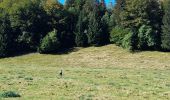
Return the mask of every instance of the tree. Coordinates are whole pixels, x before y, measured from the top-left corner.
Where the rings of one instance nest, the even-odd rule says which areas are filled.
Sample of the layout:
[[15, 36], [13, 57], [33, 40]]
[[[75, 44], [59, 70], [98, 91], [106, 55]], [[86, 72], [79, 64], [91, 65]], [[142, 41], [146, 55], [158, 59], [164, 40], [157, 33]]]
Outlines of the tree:
[[102, 30], [101, 30], [99, 25], [101, 24], [98, 23], [98, 19], [96, 17], [96, 12], [94, 11], [92, 12], [91, 12], [89, 16], [90, 16], [89, 20], [88, 31], [88, 35], [87, 33], [88, 39], [88, 43], [91, 45], [96, 45], [96, 46], [100, 45], [101, 41], [101, 38]]
[[109, 37], [110, 39], [109, 29], [110, 25], [109, 27], [110, 23], [109, 25], [110, 21], [110, 18], [109, 13], [105, 13], [105, 15], [101, 18], [100, 23], [100, 27], [102, 31], [102, 37], [101, 35], [102, 41], [102, 43], [100, 44], [104, 45], [109, 43], [110, 42]]
[[8, 13], [7, 15], [4, 11], [0, 11], [1, 12], [0, 15], [0, 57], [4, 57], [8, 55], [9, 55], [10, 51], [13, 49], [11, 45], [12, 45], [11, 39], [12, 33], [11, 35], [12, 30], [11, 30], [9, 18]]
[[[29, 44], [31, 48], [29, 49], [37, 50], [37, 48], [40, 42], [41, 38], [41, 37], [45, 36], [48, 31], [50, 30], [49, 28], [48, 21], [48, 17], [43, 7], [43, 5], [41, 5], [41, 0], [23, 0], [25, 1], [20, 1], [12, 6], [9, 11], [10, 16], [11, 26], [12, 27], [14, 32], [15, 32], [15, 39], [18, 40], [19, 40], [18, 38], [23, 35], [24, 32], [31, 33], [33, 34], [31, 35], [30, 35], [32, 39], [32, 43], [30, 44]], [[22, 47], [18, 47], [19, 50], [23, 50], [23, 48]], [[20, 41], [16, 41], [18, 45], [19, 42]]]
[[163, 32], [161, 37], [162, 41], [162, 48], [166, 50], [170, 50], [170, 1], [169, 0], [165, 0], [164, 4], [165, 2], [164, 9], [164, 13], [165, 13], [163, 17], [163, 24], [162, 28]]
[[[151, 47], [158, 50], [160, 46], [160, 32], [161, 32], [160, 28], [162, 23], [161, 24], [162, 15], [162, 11], [160, 5], [157, 0], [141, 0], [143, 1], [135, 0], [127, 0], [126, 3], [125, 10], [120, 14], [122, 15], [121, 20], [121, 25], [126, 28], [136, 29], [136, 32], [139, 32], [139, 29], [144, 25], [148, 26], [150, 27], [152, 31], [149, 36], [153, 36], [149, 38], [152, 40], [154, 40], [154, 46]], [[143, 33], [143, 37], [144, 36], [149, 33]], [[144, 31], [147, 32], [149, 31]], [[145, 42], [147, 42], [146, 40]]]
[[113, 12], [109, 17], [109, 20], [108, 24], [109, 28], [109, 32], [116, 26], [116, 22], [115, 15]]
[[96, 14], [100, 14], [99, 13], [97, 10], [100, 10], [98, 8], [100, 5], [99, 0], [87, 0], [84, 5], [83, 8], [85, 11], [85, 12], [89, 14], [91, 12], [95, 9], [96, 11]]
[[87, 46], [87, 36], [85, 32], [85, 27], [82, 25], [84, 25], [84, 21], [83, 16], [84, 18], [83, 14], [84, 16], [83, 11], [81, 11], [79, 16], [76, 28], [75, 36], [76, 34], [75, 38], [75, 42], [77, 46], [82, 47]]
[[139, 28], [138, 37], [137, 36], [138, 40], [138, 48], [142, 50], [150, 49], [154, 49], [153, 48], [156, 44], [155, 45], [156, 41], [157, 36], [156, 38], [155, 35], [153, 31], [153, 28], [151, 26], [143, 25]]
[[125, 10], [125, 6], [126, 4], [125, 0], [116, 0], [116, 4], [113, 10], [114, 16], [113, 20], [114, 18], [117, 25], [120, 25], [121, 17], [121, 13]]
[[69, 11], [68, 9], [63, 9], [65, 8], [61, 6], [63, 5], [59, 5], [61, 4], [57, 2], [51, 2], [53, 3], [49, 3], [47, 7], [44, 8], [46, 8], [46, 12], [48, 16], [48, 23], [50, 27], [50, 30], [56, 29], [58, 32], [58, 38], [61, 43], [61, 48], [69, 48], [74, 46], [75, 42], [75, 39], [74, 41], [75, 36], [73, 32], [75, 28], [75, 22], [76, 24], [74, 17], [75, 16], [72, 12], [72, 11], [74, 12], [73, 10]]
[[65, 8], [67, 9], [71, 7], [74, 7], [75, 6], [75, 2], [77, 1], [73, 0], [66, 0], [65, 3]]
[[39, 53], [53, 53], [57, 52], [60, 48], [60, 43], [57, 36], [57, 30], [53, 30], [55, 31], [50, 32], [45, 36], [41, 42], [39, 49], [38, 48]]

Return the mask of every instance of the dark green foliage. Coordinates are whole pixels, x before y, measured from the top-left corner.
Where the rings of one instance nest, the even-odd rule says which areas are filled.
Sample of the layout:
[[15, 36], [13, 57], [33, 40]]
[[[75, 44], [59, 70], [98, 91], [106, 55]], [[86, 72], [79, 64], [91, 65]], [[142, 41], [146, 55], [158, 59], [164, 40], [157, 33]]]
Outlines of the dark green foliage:
[[[48, 15], [48, 21], [50, 28], [50, 30], [55, 29], [58, 31], [58, 38], [61, 44], [61, 48], [66, 49], [74, 46], [75, 44], [75, 35], [74, 33], [77, 21], [77, 14], [78, 12], [76, 8], [71, 6], [74, 5], [75, 2], [74, 2], [70, 5], [64, 9], [62, 5], [57, 3], [58, 2], [54, 2], [49, 8], [47, 5], [46, 11]], [[71, 2], [73, 1], [69, 0], [67, 1]]]
[[7, 98], [20, 97], [21, 97], [21, 95], [13, 91], [6, 91], [0, 95], [2, 96], [0, 97]]
[[[138, 44], [139, 49], [149, 49], [153, 48], [155, 49], [159, 49], [160, 45], [160, 36], [161, 28], [160, 30], [162, 15], [162, 11], [160, 5], [157, 0], [140, 0], [142, 1], [136, 0], [129, 0], [125, 2], [127, 3], [126, 4], [125, 8], [121, 14], [122, 15], [121, 20], [121, 25], [126, 28], [135, 29], [137, 29], [134, 31], [138, 32]], [[142, 28], [144, 29], [139, 29]], [[141, 31], [138, 31], [139, 30]]]
[[4, 57], [8, 55], [12, 49], [15, 49], [13, 48], [12, 48], [12, 44], [11, 40], [12, 34], [11, 35], [12, 31], [10, 25], [10, 20], [9, 22], [8, 14], [5, 13], [5, 11], [1, 11], [0, 16], [0, 57]]
[[121, 13], [125, 10], [126, 0], [116, 0], [116, 4], [113, 10], [114, 15], [113, 18], [114, 16], [113, 20], [114, 19], [116, 24], [118, 25], [122, 24], [120, 23], [121, 21]]
[[75, 21], [74, 23], [75, 19], [72, 17], [74, 17], [73, 13], [64, 9], [60, 8], [52, 8], [54, 9], [49, 9], [47, 13], [48, 13], [49, 17], [49, 23], [51, 27], [50, 26], [51, 31], [54, 27], [57, 30], [59, 34], [58, 35], [59, 41], [61, 42], [61, 46], [62, 48], [66, 48], [73, 47], [75, 43], [74, 37], [75, 38], [74, 32], [75, 26]]
[[139, 28], [138, 37], [138, 47], [140, 50], [145, 49], [149, 49], [147, 48], [153, 49], [151, 48], [155, 47], [156, 43], [156, 38], [154, 34], [155, 34], [153, 30], [152, 31], [152, 27], [144, 25]]
[[109, 31], [109, 32], [113, 30], [112, 29], [116, 26], [115, 15], [116, 14], [111, 14], [109, 18], [109, 20], [108, 24], [109, 28], [108, 27]]
[[109, 30], [109, 26], [110, 18], [109, 13], [105, 13], [105, 15], [101, 18], [100, 23], [100, 27], [102, 31], [102, 36], [101, 34], [102, 41], [101, 39], [102, 43], [100, 44], [104, 45], [109, 43], [110, 42], [109, 38], [110, 38]]
[[145, 0], [141, 1], [137, 0], [130, 0], [126, 1], [126, 3], [128, 5], [124, 6], [127, 8], [124, 10], [123, 10], [122, 14], [122, 18], [121, 23], [124, 27], [133, 28], [139, 29], [142, 25], [158, 26], [156, 27], [158, 27], [160, 23], [160, 21], [162, 17], [161, 13], [162, 11], [159, 4], [158, 5], [158, 1], [154, 0]]
[[84, 15], [82, 11], [81, 10], [77, 24], [76, 29], [75, 36], [76, 34], [75, 39], [76, 46], [82, 47], [87, 46], [87, 33], [85, 33], [85, 29], [84, 25], [85, 23], [84, 22], [83, 15]]
[[164, 14], [165, 12], [163, 19], [163, 27], [162, 25], [163, 32], [161, 37], [162, 41], [162, 48], [166, 50], [170, 50], [170, 1], [168, 0], [165, 1], [164, 10]]
[[87, 0], [86, 4], [84, 6], [84, 11], [87, 13], [89, 21], [88, 19], [88, 33], [87, 31], [88, 43], [89, 45], [93, 45], [98, 46], [106, 44], [109, 42], [109, 38], [108, 25], [109, 15], [105, 14], [106, 13], [106, 9], [104, 5], [103, 6], [104, 1], [100, 2], [98, 1], [100, 0]]
[[116, 44], [117, 45], [122, 47], [131, 51], [135, 51], [133, 50], [137, 49], [137, 31], [136, 33], [135, 29], [125, 29], [121, 27], [116, 26], [111, 32], [110, 36], [110, 40], [111, 42]]
[[129, 30], [127, 29], [125, 29], [121, 27], [116, 26], [118, 27], [113, 28], [113, 29], [110, 34], [110, 40], [111, 42], [116, 44], [117, 45], [121, 46], [124, 38], [129, 32]]
[[58, 34], [56, 30], [55, 30], [51, 32], [46, 35], [41, 42], [39, 49], [38, 48], [39, 53], [53, 53], [57, 52], [60, 48], [61, 45], [59, 40], [58, 39], [57, 34]]
[[34, 40], [33, 36], [34, 37], [33, 35], [36, 35], [34, 33], [26, 32], [23, 31], [21, 34], [21, 35], [18, 36], [18, 38], [17, 42], [19, 43], [20, 49], [21, 50], [25, 51], [34, 50], [36, 48], [37, 48], [35, 44], [34, 46], [33, 38]]
[[132, 32], [128, 32], [130, 33], [126, 34], [122, 41], [122, 47], [131, 51], [134, 51], [136, 48], [136, 36], [137, 38], [136, 33]]
[[[21, 1], [11, 7], [9, 12], [10, 16], [11, 26], [12, 27], [14, 32], [15, 32], [15, 40], [20, 40], [20, 36], [24, 36], [25, 34], [25, 32], [31, 33], [31, 35], [26, 35], [29, 36], [30, 36], [32, 43], [30, 44], [26, 44], [33, 48], [28, 48], [31, 49], [36, 50], [38, 45], [39, 45], [40, 39], [41, 41], [41, 36], [45, 36], [48, 31], [49, 31], [49, 24], [48, 26], [47, 20], [48, 18], [46, 13], [42, 6], [40, 1], [39, 0], [33, 1], [29, 0], [25, 0], [24, 2]], [[22, 42], [20, 41], [16, 41], [18, 44]], [[20, 46], [19, 49], [23, 50], [22, 46], [21, 48]], [[22, 45], [21, 43], [20, 45]]]
[[87, 33], [88, 38], [88, 42], [90, 45], [94, 45], [97, 46], [101, 45], [102, 40], [101, 35], [102, 37], [102, 29], [100, 28], [100, 24], [97, 22], [99, 22], [96, 16], [97, 16], [95, 11], [94, 11], [90, 13], [89, 21], [88, 30], [88, 35]]

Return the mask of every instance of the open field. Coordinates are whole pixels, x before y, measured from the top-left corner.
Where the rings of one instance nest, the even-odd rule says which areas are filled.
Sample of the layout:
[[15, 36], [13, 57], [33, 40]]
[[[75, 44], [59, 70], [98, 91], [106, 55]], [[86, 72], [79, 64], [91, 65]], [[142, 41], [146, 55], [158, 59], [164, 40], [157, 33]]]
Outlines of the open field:
[[[5, 91], [15, 91], [22, 96], [19, 98], [12, 98], [12, 100], [77, 100], [162, 100], [170, 100], [170, 53], [159, 52], [155, 51], [150, 52], [150, 51], [141, 52], [132, 54], [125, 50], [121, 48], [114, 45], [109, 45], [101, 47], [77, 48], [75, 50], [66, 54], [58, 55], [43, 55], [36, 53], [2, 59], [0, 59], [0, 95]], [[64, 76], [60, 78], [59, 73], [62, 68], [64, 71]], [[0, 99], [9, 99], [0, 97]]]

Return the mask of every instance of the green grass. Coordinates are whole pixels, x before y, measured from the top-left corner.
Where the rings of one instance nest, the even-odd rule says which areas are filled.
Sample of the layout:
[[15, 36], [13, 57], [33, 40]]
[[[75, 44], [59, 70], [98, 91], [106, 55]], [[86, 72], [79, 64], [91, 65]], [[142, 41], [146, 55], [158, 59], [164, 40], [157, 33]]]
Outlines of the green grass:
[[[109, 45], [101, 47], [77, 48], [75, 52], [74, 51], [67, 54], [59, 55], [41, 55], [37, 53], [33, 53], [21, 56], [2, 59], [0, 59], [0, 95], [6, 91], [14, 91], [22, 96], [18, 98], [12, 98], [12, 100], [77, 100], [140, 100], [170, 100], [170, 53], [157, 52], [157, 51], [150, 52], [150, 51], [135, 53], [133, 54], [114, 45]], [[64, 71], [64, 76], [60, 78], [59, 74], [61, 69], [65, 70]], [[0, 97], [0, 100], [3, 99], [7, 100], [11, 98], [6, 98]]]

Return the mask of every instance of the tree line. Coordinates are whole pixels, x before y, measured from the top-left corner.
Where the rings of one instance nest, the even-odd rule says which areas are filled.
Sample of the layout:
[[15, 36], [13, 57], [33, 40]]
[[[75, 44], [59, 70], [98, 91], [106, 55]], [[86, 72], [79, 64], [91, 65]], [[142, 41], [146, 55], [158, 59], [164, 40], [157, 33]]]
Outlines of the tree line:
[[163, 2], [158, 0], [117, 0], [115, 7], [107, 7], [105, 1], [106, 0], [66, 0], [64, 5], [60, 3], [56, 0], [1, 0], [0, 3], [0, 57], [4, 57], [9, 56], [13, 54], [30, 51], [37, 51], [40, 53], [56, 53], [65, 49], [68, 49], [76, 46], [80, 47], [95, 46], [100, 46], [112, 43], [127, 49], [131, 51], [140, 50], [170, 50], [170, 28], [169, 30], [170, 22], [170, 0], [163, 0]]

